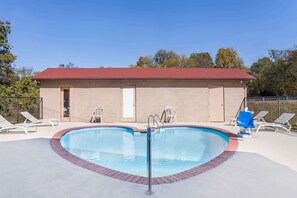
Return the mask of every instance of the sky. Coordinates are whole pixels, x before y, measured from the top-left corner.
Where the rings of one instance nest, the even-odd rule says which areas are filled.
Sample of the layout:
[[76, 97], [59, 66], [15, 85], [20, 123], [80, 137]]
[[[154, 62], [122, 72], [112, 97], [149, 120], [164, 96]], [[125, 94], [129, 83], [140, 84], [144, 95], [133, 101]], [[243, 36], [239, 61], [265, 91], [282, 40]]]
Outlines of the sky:
[[33, 67], [35, 71], [41, 71], [50, 67], [56, 67], [60, 64], [71, 62], [80, 67], [127, 67], [131, 64], [136, 63], [140, 56], [153, 55], [160, 49], [172, 50], [180, 54], [185, 54], [189, 56], [192, 52], [209, 52], [214, 59], [218, 49], [222, 47], [230, 47], [234, 48], [247, 66], [251, 66], [257, 59], [268, 55], [268, 49], [288, 49], [297, 45], [297, 0], [249, 0], [245, 1], [233, 0], [127, 0], [118, 1], [112, 0], [95, 0], [0, 0], [0, 20], [11, 22], [12, 30], [9, 40], [13, 47], [12, 52], [18, 57], [14, 64], [18, 67]]

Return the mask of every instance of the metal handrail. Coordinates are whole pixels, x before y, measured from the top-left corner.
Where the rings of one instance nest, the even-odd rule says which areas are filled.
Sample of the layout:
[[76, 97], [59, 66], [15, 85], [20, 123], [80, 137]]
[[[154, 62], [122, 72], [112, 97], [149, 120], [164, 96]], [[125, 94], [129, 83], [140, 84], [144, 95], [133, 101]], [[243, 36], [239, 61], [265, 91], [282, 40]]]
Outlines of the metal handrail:
[[[148, 189], [145, 194], [150, 195], [153, 193], [152, 190], [152, 174], [151, 157], [151, 128], [150, 124], [151, 119], [153, 121], [153, 125], [156, 124], [158, 129], [159, 127], [160, 129], [159, 122], [163, 123], [162, 124], [162, 128], [164, 128], [164, 124], [161, 119], [157, 114], [153, 115], [149, 115], [148, 117], [147, 134], [147, 157], [148, 175]], [[158, 122], [157, 120], [158, 118]]]
[[160, 117], [156, 114], [152, 117], [154, 118], [154, 122], [157, 124], [158, 128], [160, 128], [158, 123], [155, 118], [158, 118], [159, 122], [162, 124], [162, 128], [164, 128], [164, 123]]
[[149, 129], [150, 125], [150, 118], [152, 118], [153, 120], [153, 124], [155, 122], [154, 119], [154, 116], [153, 115], [149, 115], [148, 118], [148, 125], [147, 126]]
[[152, 119], [154, 124], [155, 120], [155, 119], [153, 115], [149, 115], [148, 119], [147, 134], [147, 159], [148, 175], [148, 189], [145, 194], [150, 195], [152, 194], [151, 177], [152, 179], [151, 168], [151, 134], [150, 119]]
[[164, 122], [162, 123], [164, 123], [167, 116], [166, 113], [165, 109], [162, 113], [161, 118], [162, 121], [163, 119], [163, 115], [164, 117]]

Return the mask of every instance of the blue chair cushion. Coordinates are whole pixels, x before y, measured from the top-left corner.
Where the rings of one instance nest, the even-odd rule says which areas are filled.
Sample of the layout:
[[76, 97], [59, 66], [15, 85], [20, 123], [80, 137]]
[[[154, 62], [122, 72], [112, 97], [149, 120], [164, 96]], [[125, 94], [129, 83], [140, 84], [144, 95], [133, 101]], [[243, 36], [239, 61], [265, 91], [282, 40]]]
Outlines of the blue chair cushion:
[[237, 126], [239, 126], [245, 128], [255, 128], [254, 124], [254, 120], [252, 116], [251, 112], [241, 111], [239, 114], [239, 115], [237, 119]]

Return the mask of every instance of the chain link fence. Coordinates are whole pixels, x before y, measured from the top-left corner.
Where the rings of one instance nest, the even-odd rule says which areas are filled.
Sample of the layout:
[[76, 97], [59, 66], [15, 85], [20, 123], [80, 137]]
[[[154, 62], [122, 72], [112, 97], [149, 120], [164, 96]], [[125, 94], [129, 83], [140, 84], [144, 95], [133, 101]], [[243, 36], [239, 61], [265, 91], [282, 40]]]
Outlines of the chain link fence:
[[24, 117], [19, 113], [23, 111], [27, 111], [30, 113], [35, 117], [41, 119], [43, 116], [43, 102], [42, 98], [20, 97], [0, 97], [0, 114], [4, 117], [10, 122], [14, 124], [19, 123], [24, 121]]
[[261, 111], [269, 111], [269, 113], [265, 116], [265, 120], [269, 122], [273, 122], [275, 120], [283, 113], [295, 113], [296, 115], [296, 116], [291, 119], [290, 122], [293, 126], [293, 130], [297, 132], [297, 100], [297, 96], [292, 96], [288, 97], [247, 97], [245, 103], [249, 110], [254, 112], [254, 115], [256, 115]]

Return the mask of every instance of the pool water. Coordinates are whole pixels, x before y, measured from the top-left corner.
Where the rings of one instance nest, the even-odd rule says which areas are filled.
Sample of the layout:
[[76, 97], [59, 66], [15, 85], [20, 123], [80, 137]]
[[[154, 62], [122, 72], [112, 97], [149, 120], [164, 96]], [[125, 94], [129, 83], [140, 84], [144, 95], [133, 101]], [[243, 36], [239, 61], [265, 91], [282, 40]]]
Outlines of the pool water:
[[[144, 133], [134, 132], [132, 129], [119, 127], [99, 127], [97, 128], [89, 128], [73, 130], [63, 135], [61, 139], [61, 144], [67, 151], [80, 158], [107, 168], [135, 175], [143, 176], [147, 176], [147, 166], [146, 157], [147, 149], [146, 141], [147, 135]], [[152, 176], [155, 177], [167, 176], [193, 168], [209, 161], [225, 151], [228, 143], [228, 137], [224, 134], [218, 131], [211, 129], [191, 127], [168, 127], [152, 133]]]

